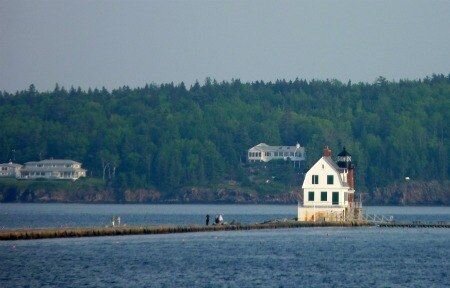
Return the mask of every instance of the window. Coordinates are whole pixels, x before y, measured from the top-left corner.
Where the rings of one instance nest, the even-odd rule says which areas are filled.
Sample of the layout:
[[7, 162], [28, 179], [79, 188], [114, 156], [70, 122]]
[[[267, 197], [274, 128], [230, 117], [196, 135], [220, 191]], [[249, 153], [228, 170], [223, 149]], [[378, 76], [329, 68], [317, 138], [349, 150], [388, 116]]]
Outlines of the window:
[[319, 184], [319, 176], [317, 175], [312, 175], [312, 184]]
[[334, 205], [338, 205], [339, 203], [339, 192], [332, 192], [332, 204]]
[[327, 175], [327, 184], [330, 184], [328, 185], [334, 184], [334, 175]]
[[323, 192], [325, 191], [321, 192], [321, 201], [327, 201], [327, 192]]
[[312, 191], [308, 192], [308, 201], [314, 201], [314, 193], [315, 192]]

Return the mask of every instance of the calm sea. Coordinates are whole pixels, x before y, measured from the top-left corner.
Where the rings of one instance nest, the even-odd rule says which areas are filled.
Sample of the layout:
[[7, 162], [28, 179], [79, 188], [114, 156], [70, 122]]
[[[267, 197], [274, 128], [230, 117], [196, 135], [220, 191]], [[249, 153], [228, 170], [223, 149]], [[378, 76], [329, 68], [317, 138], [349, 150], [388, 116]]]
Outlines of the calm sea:
[[[37, 240], [0, 242], [0, 287], [450, 287], [450, 229], [370, 228], [306, 228], [254, 231], [233, 231], [183, 234]], [[226, 221], [235, 220], [242, 223], [259, 222], [276, 218], [294, 218], [296, 213], [296, 206], [258, 205], [95, 205], [73, 204], [0, 204], [0, 227], [7, 228], [78, 226], [106, 226], [113, 215], [121, 216], [123, 222], [129, 225], [190, 224], [202, 224], [206, 214], [222, 213]], [[450, 207], [367, 207], [368, 212], [374, 214], [393, 215], [396, 221], [450, 221]]]

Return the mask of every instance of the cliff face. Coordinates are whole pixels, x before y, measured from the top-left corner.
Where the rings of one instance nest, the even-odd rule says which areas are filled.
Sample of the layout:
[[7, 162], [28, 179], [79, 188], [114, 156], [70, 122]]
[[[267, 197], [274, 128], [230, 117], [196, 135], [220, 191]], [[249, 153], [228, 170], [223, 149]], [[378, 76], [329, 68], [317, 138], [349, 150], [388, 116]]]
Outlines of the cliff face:
[[156, 203], [161, 201], [161, 194], [159, 191], [150, 189], [138, 189], [134, 190], [127, 189], [124, 193], [124, 201], [130, 203]]
[[109, 190], [88, 189], [77, 191], [73, 191], [62, 189], [47, 189], [43, 188], [33, 189], [25, 189], [11, 187], [0, 190], [0, 202], [33, 202], [38, 203], [59, 202], [78, 203], [76, 202], [85, 203], [111, 203], [116, 202], [116, 198], [113, 192]]
[[432, 181], [427, 182], [421, 181], [412, 181], [408, 182], [394, 183], [382, 188], [376, 188], [369, 194], [365, 193], [363, 197], [365, 203], [370, 204], [393, 205], [450, 205], [450, 181], [442, 181], [444, 182]]
[[[155, 189], [128, 189], [124, 191], [120, 191], [92, 186], [84, 186], [68, 189], [56, 186], [46, 188], [41, 185], [37, 187], [28, 186], [22, 187], [11, 185], [1, 185], [0, 190], [0, 202], [33, 202], [40, 203], [55, 202], [78, 203], [226, 203], [249, 204], [255, 203], [276, 204], [295, 204], [302, 200], [300, 187], [284, 192], [259, 193], [250, 189], [245, 189], [238, 186], [213, 188], [187, 187], [170, 194], [166, 194]], [[386, 187], [376, 188], [369, 193], [362, 193], [364, 204], [369, 205], [450, 205], [450, 181], [439, 182], [435, 181], [426, 182], [412, 181], [413, 182], [394, 183]]]
[[224, 188], [210, 189], [194, 188], [184, 189], [178, 201], [186, 203], [195, 202], [205, 202], [203, 203], [214, 202], [233, 203], [242, 204], [261, 203], [274, 204], [292, 204], [297, 203], [299, 196], [299, 191], [294, 191], [261, 195], [254, 191], [235, 188]]
[[193, 187], [185, 188], [172, 195], [164, 195], [160, 191], [153, 189], [129, 189], [121, 191], [120, 195], [111, 189], [100, 189], [90, 188], [72, 191], [70, 190], [50, 188], [47, 189], [43, 188], [32, 189], [34, 188], [4, 187], [0, 189], [0, 202], [25, 202], [46, 203], [50, 202], [81, 203], [236, 203], [240, 204], [263, 203], [291, 204], [297, 203], [299, 191], [294, 191], [261, 195], [254, 191], [237, 188], [205, 188]]

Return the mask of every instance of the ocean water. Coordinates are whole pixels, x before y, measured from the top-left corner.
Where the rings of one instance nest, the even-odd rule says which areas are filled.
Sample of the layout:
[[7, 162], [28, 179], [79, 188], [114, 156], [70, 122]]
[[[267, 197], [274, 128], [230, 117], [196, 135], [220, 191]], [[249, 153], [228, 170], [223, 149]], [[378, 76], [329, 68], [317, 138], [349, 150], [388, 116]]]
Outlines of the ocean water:
[[[450, 229], [436, 228], [384, 228], [374, 227], [334, 228], [307, 228], [251, 231], [232, 231], [160, 235], [146, 235], [88, 238], [49, 239], [25, 241], [0, 241], [0, 287], [450, 287]], [[7, 205], [1, 204], [0, 208], [2, 225], [10, 227], [39, 227], [57, 223], [93, 225], [102, 222], [98, 218], [104, 217], [107, 222], [110, 213], [119, 215], [131, 223], [174, 221], [178, 223], [201, 223], [206, 213], [223, 213], [226, 219], [232, 216], [244, 222], [275, 216], [291, 218], [296, 209], [289, 206], [221, 205], [90, 205], [46, 204], [37, 205], [23, 204]], [[388, 214], [405, 219], [445, 220], [450, 218], [450, 207], [372, 207], [372, 212]], [[16, 223], [6, 224], [4, 218]], [[33, 224], [27, 223], [28, 219], [34, 219]]]
[[[23, 228], [68, 227], [77, 227], [104, 226], [110, 224], [112, 216], [120, 216], [122, 223], [129, 225], [156, 225], [173, 224], [184, 225], [204, 223], [206, 214], [210, 214], [212, 218], [219, 213], [223, 215], [225, 221], [230, 222], [234, 220], [241, 223], [253, 223], [276, 219], [291, 219], [297, 216], [297, 205], [291, 205], [172, 205], [94, 204], [42, 204], [0, 203], [0, 229]], [[427, 222], [450, 221], [450, 207], [401, 207], [389, 206], [385, 207], [375, 206], [365, 207], [365, 211], [370, 214], [393, 216], [395, 221], [422, 221]]]

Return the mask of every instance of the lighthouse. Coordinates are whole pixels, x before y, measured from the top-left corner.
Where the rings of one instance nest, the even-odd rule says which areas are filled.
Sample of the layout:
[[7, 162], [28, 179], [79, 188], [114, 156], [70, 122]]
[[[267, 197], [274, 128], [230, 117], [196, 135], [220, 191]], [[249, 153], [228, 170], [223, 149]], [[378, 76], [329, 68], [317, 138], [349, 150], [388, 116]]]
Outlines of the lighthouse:
[[322, 156], [309, 170], [306, 174], [302, 187], [303, 193], [303, 203], [299, 203], [298, 208], [298, 221], [321, 221], [334, 222], [359, 220], [362, 212], [362, 204], [355, 202], [355, 183], [354, 179], [355, 173], [355, 168], [352, 162], [352, 157], [345, 147], [337, 156], [337, 161], [333, 162], [331, 149], [325, 146]]

